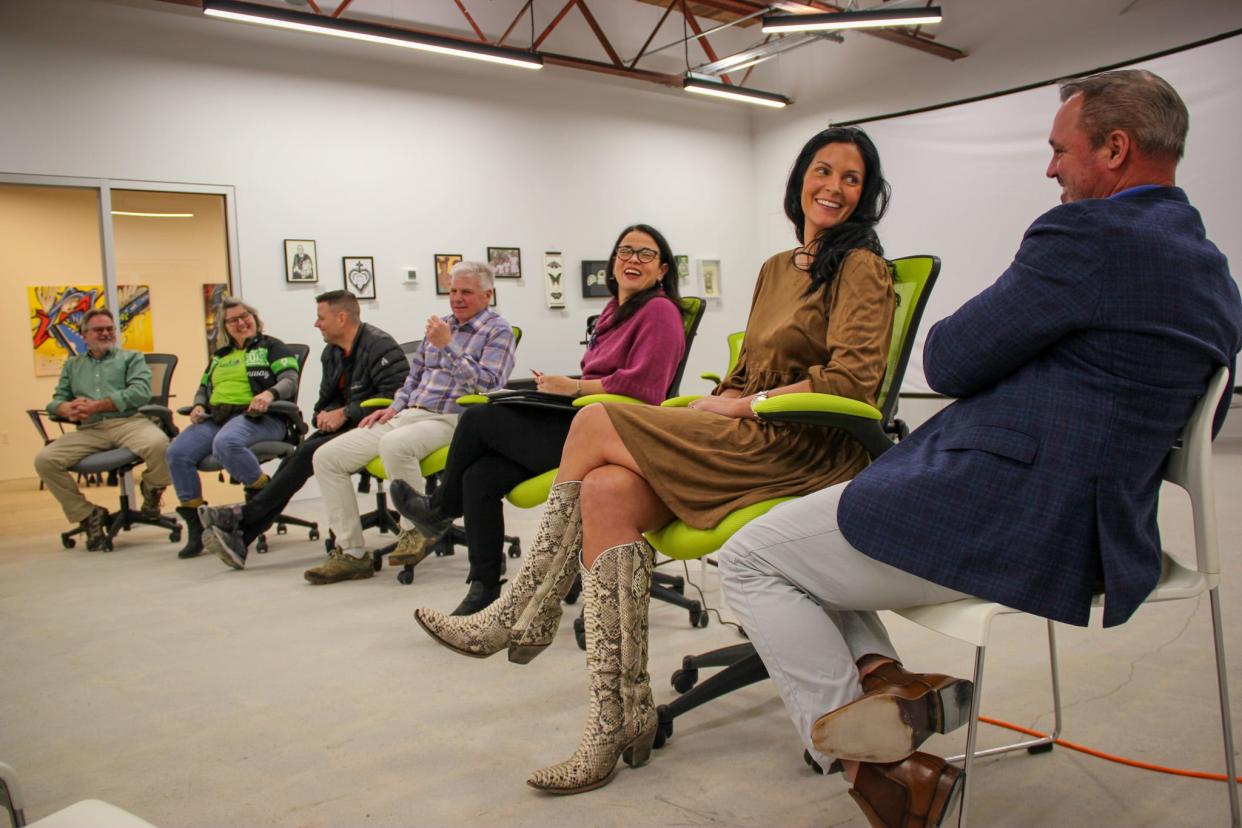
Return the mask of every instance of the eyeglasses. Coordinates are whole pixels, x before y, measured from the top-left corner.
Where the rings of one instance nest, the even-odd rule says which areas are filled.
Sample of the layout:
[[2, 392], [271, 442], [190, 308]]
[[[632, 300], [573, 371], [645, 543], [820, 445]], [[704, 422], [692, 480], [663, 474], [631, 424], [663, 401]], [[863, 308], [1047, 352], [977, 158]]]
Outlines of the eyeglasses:
[[223, 323], [227, 326], [237, 326], [249, 320], [253, 315], [249, 313], [245, 313], [231, 318], [225, 318]]
[[636, 257], [640, 263], [649, 263], [655, 260], [659, 255], [658, 251], [650, 248], [635, 248], [628, 246], [621, 246], [616, 249], [616, 256], [624, 261], [628, 261]]
[[107, 334], [115, 333], [115, 326], [97, 326], [85, 329], [85, 333]]

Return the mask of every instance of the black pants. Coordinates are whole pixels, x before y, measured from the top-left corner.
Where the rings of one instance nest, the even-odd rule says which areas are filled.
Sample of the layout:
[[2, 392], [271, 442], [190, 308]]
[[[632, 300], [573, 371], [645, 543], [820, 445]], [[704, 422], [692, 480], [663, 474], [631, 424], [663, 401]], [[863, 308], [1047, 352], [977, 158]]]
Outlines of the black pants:
[[243, 507], [241, 524], [244, 542], [248, 545], [271, 526], [293, 497], [313, 475], [313, 456], [318, 447], [349, 429], [342, 429], [332, 433], [317, 431], [305, 438], [297, 450], [283, 459], [276, 472], [265, 486], [256, 493]]
[[467, 406], [455, 430], [446, 467], [439, 486], [431, 497], [431, 503], [445, 517], [464, 516], [470, 565], [469, 580], [497, 583], [500, 577], [504, 537], [503, 496], [518, 483], [557, 467], [575, 410], [560, 411], [506, 404]]

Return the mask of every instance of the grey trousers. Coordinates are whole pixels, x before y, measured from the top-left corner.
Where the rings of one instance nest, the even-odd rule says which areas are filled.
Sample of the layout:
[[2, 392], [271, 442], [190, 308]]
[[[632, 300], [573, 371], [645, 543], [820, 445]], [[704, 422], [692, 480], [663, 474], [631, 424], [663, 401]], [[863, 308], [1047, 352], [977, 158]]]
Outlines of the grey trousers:
[[898, 658], [876, 611], [956, 600], [967, 596], [869, 558], [848, 544], [837, 526], [837, 507], [844, 483], [778, 506], [736, 533], [719, 553], [721, 583], [728, 601], [763, 661], [807, 750], [825, 769], [832, 760], [815, 749], [811, 741], [812, 726], [819, 717], [861, 696], [856, 662], [867, 654]]

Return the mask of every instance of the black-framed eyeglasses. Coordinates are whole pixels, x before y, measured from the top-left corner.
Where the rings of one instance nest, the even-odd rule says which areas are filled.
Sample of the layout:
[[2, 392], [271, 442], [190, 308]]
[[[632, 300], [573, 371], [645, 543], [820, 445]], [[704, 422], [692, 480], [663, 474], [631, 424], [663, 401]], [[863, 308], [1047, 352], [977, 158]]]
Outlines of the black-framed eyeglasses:
[[115, 332], [115, 326], [97, 326], [95, 327], [87, 328], [85, 332], [89, 333], [106, 334]]
[[624, 244], [616, 249], [616, 256], [624, 261], [628, 261], [636, 257], [640, 263], [649, 263], [655, 260], [659, 254], [657, 250], [649, 248], [634, 248]]
[[249, 312], [230, 318], [225, 318], [223, 323], [227, 326], [235, 326], [249, 320], [252, 316]]

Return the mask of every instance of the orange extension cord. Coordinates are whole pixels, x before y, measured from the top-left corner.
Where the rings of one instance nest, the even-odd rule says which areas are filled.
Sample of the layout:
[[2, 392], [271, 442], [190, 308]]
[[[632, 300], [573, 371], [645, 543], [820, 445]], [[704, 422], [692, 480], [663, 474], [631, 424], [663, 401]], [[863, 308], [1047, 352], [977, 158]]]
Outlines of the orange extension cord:
[[[1058, 738], [1054, 740], [1055, 744], [1105, 760], [1128, 766], [1172, 775], [1225, 782], [1229, 779], [1225, 774], [1212, 773], [1171, 768], [1130, 759], [1110, 754]], [[1033, 737], [1042, 738], [1048, 735], [1031, 729], [986, 716], [978, 716], [980, 722], [1012, 730]], [[1238, 777], [1238, 782], [1242, 783], [1242, 777]]]

